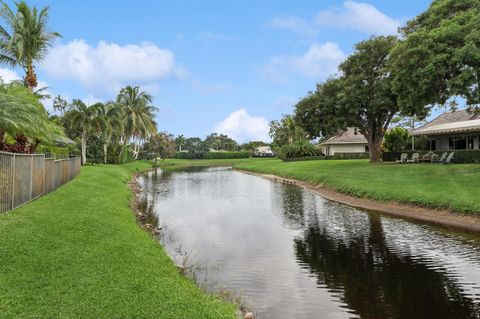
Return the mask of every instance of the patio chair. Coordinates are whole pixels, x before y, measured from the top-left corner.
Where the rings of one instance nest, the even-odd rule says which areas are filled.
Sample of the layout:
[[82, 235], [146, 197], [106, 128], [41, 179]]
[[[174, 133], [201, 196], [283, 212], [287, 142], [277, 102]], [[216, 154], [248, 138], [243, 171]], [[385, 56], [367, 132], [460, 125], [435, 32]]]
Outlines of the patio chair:
[[443, 163], [446, 159], [448, 155], [448, 152], [444, 152], [440, 158], [437, 157], [433, 158], [432, 159], [432, 163]]
[[454, 152], [451, 152], [446, 159], [442, 162], [440, 163], [445, 164], [451, 164], [453, 161], [454, 156]]
[[410, 163], [414, 164], [415, 163], [419, 163], [419, 158], [420, 154], [419, 153], [415, 153], [411, 156], [413, 157], [409, 160], [407, 158], [406, 162], [407, 164]]
[[431, 152], [429, 152], [425, 154], [420, 156], [419, 161], [422, 162], [426, 162], [424, 163], [431, 162], [433, 157], [436, 156], [435, 153], [434, 153], [430, 151]]
[[401, 164], [406, 163], [407, 159], [408, 159], [408, 155], [406, 153], [402, 153], [400, 159], [398, 159], [394, 162], [399, 163]]

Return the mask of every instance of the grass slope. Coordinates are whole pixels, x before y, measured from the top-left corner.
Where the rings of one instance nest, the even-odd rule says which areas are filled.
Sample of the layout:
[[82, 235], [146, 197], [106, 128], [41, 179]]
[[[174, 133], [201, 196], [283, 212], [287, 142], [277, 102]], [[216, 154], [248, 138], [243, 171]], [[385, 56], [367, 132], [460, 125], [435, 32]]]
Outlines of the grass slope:
[[200, 291], [193, 283], [179, 275], [175, 267], [164, 251], [147, 233], [137, 226], [132, 212], [128, 206], [132, 194], [126, 184], [136, 170], [146, 169], [149, 165], [145, 163], [133, 163], [119, 166], [91, 166], [83, 168], [79, 177], [52, 193], [6, 215], [0, 215], [0, 317], [60, 318], [235, 318], [235, 307], [220, 301]]
[[429, 164], [399, 165], [391, 163], [371, 164], [364, 160], [327, 160], [286, 162], [276, 159], [242, 159], [240, 160], [230, 160], [228, 163], [224, 160], [211, 161], [205, 160], [190, 161], [186, 160], [167, 160], [165, 164], [178, 166], [199, 165], [231, 165], [239, 169], [262, 173], [273, 174], [284, 177], [293, 178], [309, 182], [313, 184], [319, 184], [338, 191], [359, 197], [366, 197], [381, 201], [393, 201], [435, 208], [445, 208], [468, 213], [480, 213], [480, 165], [476, 164], [435, 165]]

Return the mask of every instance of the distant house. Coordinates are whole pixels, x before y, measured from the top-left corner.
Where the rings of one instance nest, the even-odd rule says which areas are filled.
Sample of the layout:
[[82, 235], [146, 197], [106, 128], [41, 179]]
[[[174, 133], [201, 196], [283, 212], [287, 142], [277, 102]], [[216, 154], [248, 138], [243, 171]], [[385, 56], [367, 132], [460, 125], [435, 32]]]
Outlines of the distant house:
[[270, 146], [261, 146], [256, 148], [254, 154], [253, 152], [253, 156], [258, 157], [273, 157], [274, 155], [274, 153]]
[[445, 112], [430, 122], [412, 131], [413, 136], [426, 136], [428, 139], [428, 149], [434, 151], [461, 150], [476, 150], [480, 149], [479, 143], [480, 135], [480, 114], [470, 113], [464, 110], [458, 110], [456, 111]]
[[326, 156], [332, 156], [336, 153], [363, 153], [368, 152], [368, 143], [365, 137], [360, 133], [358, 129], [350, 127], [346, 131], [342, 131], [337, 134], [319, 145]]

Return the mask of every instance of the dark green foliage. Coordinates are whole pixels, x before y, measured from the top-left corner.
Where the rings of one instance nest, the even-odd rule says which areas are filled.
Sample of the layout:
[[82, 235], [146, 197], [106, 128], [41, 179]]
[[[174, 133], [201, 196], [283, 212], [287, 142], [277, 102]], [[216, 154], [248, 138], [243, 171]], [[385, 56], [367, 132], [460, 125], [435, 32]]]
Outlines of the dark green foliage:
[[225, 151], [234, 151], [238, 149], [238, 145], [236, 141], [226, 135], [222, 134], [213, 133], [209, 135], [208, 135], [204, 141], [205, 142], [203, 142], [206, 148], [210, 150]]
[[305, 156], [307, 157], [289, 158], [283, 159], [284, 162], [289, 162], [304, 161], [319, 160], [323, 160], [327, 158], [324, 156]]
[[249, 158], [251, 154], [250, 152], [241, 151], [227, 152], [221, 151], [219, 152], [203, 152], [199, 153], [187, 152], [177, 152], [175, 156], [175, 158], [182, 159], [226, 159], [245, 158]]
[[363, 153], [342, 153], [336, 152], [334, 155], [330, 156], [326, 156], [326, 159], [340, 159], [344, 160], [361, 159], [367, 159], [369, 158], [369, 154], [365, 152]]
[[[457, 150], [452, 152], [456, 153], [453, 158], [453, 162], [459, 164], [480, 163], [480, 150]], [[401, 154], [404, 153], [408, 154], [408, 157], [411, 158], [412, 154], [417, 153], [423, 155], [431, 151], [418, 151], [406, 150], [399, 152], [383, 152], [382, 156], [382, 160], [388, 162], [394, 161], [400, 158]], [[450, 153], [451, 151], [432, 151], [439, 156], [446, 152]]]
[[320, 156], [321, 152], [319, 148], [311, 143], [307, 141], [298, 141], [290, 145], [283, 145], [278, 151], [277, 156], [283, 160], [291, 158], [298, 158], [316, 156]]
[[67, 147], [61, 147], [44, 145], [40, 145], [36, 150], [36, 153], [45, 153], [46, 157], [53, 157], [58, 159], [69, 158], [70, 156], [70, 149]]
[[478, 0], [434, 0], [428, 10], [407, 23], [401, 30], [404, 40], [397, 45], [392, 54], [392, 64], [395, 75], [394, 90], [398, 93], [400, 105], [409, 113], [418, 113], [419, 107], [437, 104], [446, 104], [451, 97], [459, 96], [466, 100], [467, 104], [470, 108], [478, 108], [480, 101], [480, 7]]
[[383, 146], [384, 150], [391, 152], [399, 152], [405, 149], [411, 139], [410, 135], [406, 129], [401, 127], [396, 127], [391, 129], [386, 132], [384, 137]]
[[301, 124], [291, 115], [284, 115], [281, 120], [277, 121], [270, 121], [270, 127], [269, 134], [272, 139], [272, 145], [275, 147], [280, 147], [284, 145], [291, 144], [297, 141], [303, 141], [308, 139], [308, 135], [306, 131], [302, 128]]

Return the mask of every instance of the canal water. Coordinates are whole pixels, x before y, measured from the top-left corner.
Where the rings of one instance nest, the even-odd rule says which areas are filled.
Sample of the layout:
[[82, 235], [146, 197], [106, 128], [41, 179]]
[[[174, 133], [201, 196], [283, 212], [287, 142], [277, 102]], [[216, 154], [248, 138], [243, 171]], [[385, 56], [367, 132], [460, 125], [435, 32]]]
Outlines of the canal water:
[[199, 284], [210, 289], [228, 289], [243, 297], [254, 309], [258, 318], [286, 319], [319, 318], [480, 318], [480, 237], [458, 233], [439, 228], [363, 211], [330, 201], [297, 186], [287, 185], [224, 168], [190, 168], [180, 171], [167, 171], [159, 169], [139, 177], [143, 198], [163, 229], [160, 239], [173, 259], [194, 269]]

